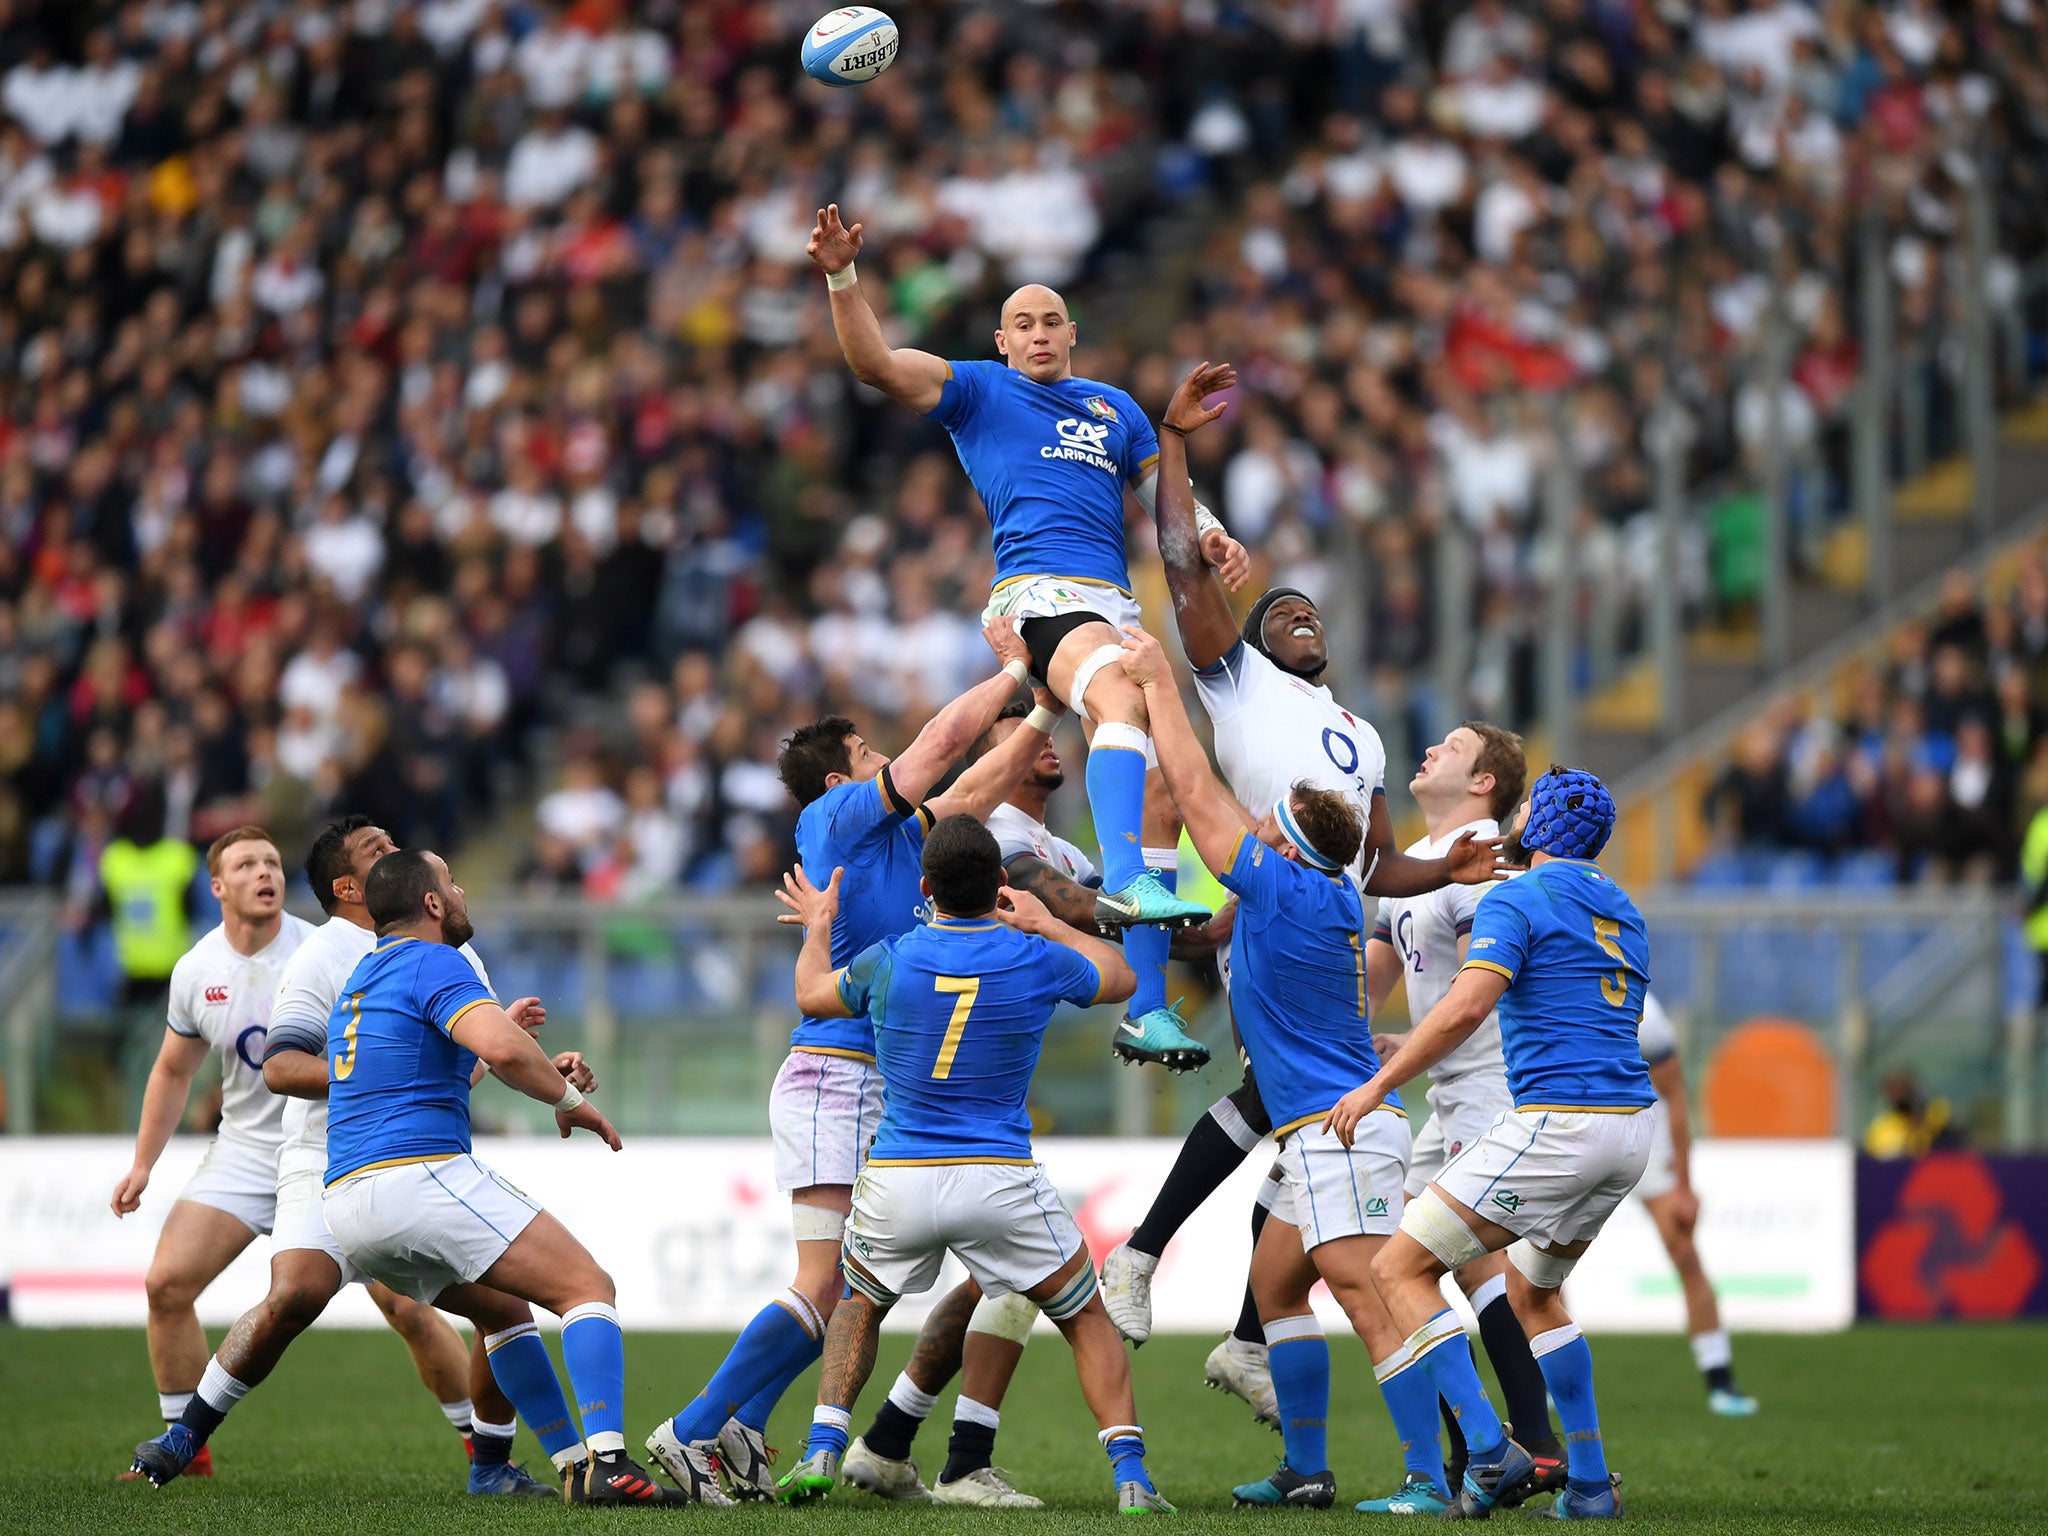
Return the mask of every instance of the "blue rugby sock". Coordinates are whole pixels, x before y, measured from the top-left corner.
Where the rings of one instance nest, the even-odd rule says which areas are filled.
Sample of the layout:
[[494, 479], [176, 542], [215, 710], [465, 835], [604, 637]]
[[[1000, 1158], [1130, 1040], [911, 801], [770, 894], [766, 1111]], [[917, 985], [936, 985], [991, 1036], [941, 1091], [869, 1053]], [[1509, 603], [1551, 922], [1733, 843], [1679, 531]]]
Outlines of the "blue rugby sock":
[[594, 1455], [614, 1455], [624, 1451], [624, 1338], [613, 1306], [599, 1302], [587, 1302], [572, 1308], [563, 1318], [562, 1349], [584, 1429], [584, 1438]]
[[1402, 1446], [1405, 1470], [1430, 1477], [1442, 1497], [1450, 1497], [1437, 1431], [1437, 1393], [1433, 1383], [1405, 1348], [1375, 1367], [1375, 1373]]
[[[1128, 1013], [1133, 1019], [1168, 1005], [1166, 971], [1172, 937], [1171, 930], [1159, 924], [1126, 929], [1123, 945], [1126, 959], [1136, 974], [1137, 987], [1127, 1006]], [[1141, 856], [1146, 867], [1156, 871], [1161, 882], [1169, 892], [1177, 889], [1177, 849], [1141, 849]]]
[[1112, 1467], [1113, 1480], [1119, 1487], [1133, 1481], [1149, 1491], [1156, 1492], [1143, 1460], [1145, 1450], [1142, 1427], [1135, 1425], [1120, 1425], [1098, 1432], [1098, 1440], [1103, 1446]]
[[1529, 1343], [1556, 1407], [1567, 1452], [1569, 1482], [1577, 1492], [1605, 1493], [1610, 1481], [1594, 1395], [1592, 1360], [1589, 1347], [1576, 1323], [1539, 1334]]
[[1296, 1473], [1309, 1474], [1328, 1470], [1327, 1431], [1331, 1355], [1319, 1321], [1311, 1314], [1275, 1320], [1265, 1325], [1270, 1370], [1280, 1417], [1286, 1463]]
[[1087, 756], [1085, 782], [1095, 827], [1102, 847], [1104, 888], [1111, 892], [1121, 891], [1145, 872], [1140, 837], [1144, 802], [1146, 733], [1134, 726], [1112, 722], [1098, 725]]
[[1456, 1314], [1446, 1306], [1412, 1335], [1406, 1345], [1438, 1393], [1451, 1405], [1468, 1444], [1470, 1463], [1483, 1464], [1497, 1460], [1506, 1436], [1499, 1419], [1488, 1400], [1473, 1363], [1470, 1347]]
[[558, 1468], [582, 1458], [583, 1439], [562, 1392], [558, 1376], [535, 1324], [528, 1322], [486, 1337], [485, 1343], [492, 1376]]
[[[738, 1416], [760, 1429], [787, 1386], [821, 1356], [824, 1328], [816, 1309], [807, 1297], [791, 1288], [764, 1307], [748, 1324], [702, 1392], [673, 1419], [673, 1433], [686, 1444], [715, 1438], [729, 1419]], [[759, 1423], [745, 1419], [746, 1412], [759, 1412]]]
[[843, 1456], [850, 1439], [850, 1410], [844, 1407], [820, 1404], [815, 1409], [806, 1451], [807, 1456], [827, 1452]]

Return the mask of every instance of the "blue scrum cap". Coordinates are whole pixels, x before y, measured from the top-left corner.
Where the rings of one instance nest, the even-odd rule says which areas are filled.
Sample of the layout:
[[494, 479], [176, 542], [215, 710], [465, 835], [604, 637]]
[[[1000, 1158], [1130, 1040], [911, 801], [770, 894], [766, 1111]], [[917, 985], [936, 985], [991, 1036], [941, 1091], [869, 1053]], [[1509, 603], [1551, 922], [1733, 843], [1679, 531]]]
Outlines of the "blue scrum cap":
[[1566, 858], [1595, 859], [1609, 840], [1616, 818], [1616, 808], [1607, 787], [1593, 774], [1582, 769], [1553, 768], [1537, 780], [1531, 792], [1529, 815], [1520, 840], [1526, 849]]

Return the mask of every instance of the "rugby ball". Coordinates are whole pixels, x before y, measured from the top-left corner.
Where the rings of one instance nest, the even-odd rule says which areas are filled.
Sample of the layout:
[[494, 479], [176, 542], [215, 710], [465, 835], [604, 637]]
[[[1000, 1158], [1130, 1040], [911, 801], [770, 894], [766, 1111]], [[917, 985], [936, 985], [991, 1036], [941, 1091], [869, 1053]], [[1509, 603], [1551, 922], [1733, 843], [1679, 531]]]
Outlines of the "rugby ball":
[[871, 81], [891, 65], [899, 48], [899, 34], [895, 22], [881, 10], [866, 6], [851, 6], [833, 10], [818, 20], [805, 36], [800, 55], [803, 69], [814, 79], [829, 86], [843, 88]]

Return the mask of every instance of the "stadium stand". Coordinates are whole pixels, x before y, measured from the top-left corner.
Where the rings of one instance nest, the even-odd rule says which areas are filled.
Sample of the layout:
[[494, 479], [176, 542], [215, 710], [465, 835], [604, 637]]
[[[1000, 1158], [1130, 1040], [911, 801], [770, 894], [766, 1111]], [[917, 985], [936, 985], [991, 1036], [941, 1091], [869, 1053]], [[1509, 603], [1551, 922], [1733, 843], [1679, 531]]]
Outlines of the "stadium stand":
[[[1555, 398], [1580, 475], [1579, 558], [1589, 580], [1624, 595], [1616, 645], [1633, 645], [1650, 586], [1676, 580], [1700, 617], [1739, 603], [1752, 518], [1702, 519], [1680, 572], [1660, 568], [1648, 535], [1644, 411], [1675, 394], [1698, 425], [1687, 474], [1705, 489], [1752, 471], [1766, 412], [1748, 366], [1774, 291], [1796, 324], [1797, 520], [1817, 529], [1844, 506], [1843, 393], [1854, 372], [1851, 212], [1874, 201], [1896, 220], [1892, 263], [1907, 334], [1944, 335], [1941, 258], [1975, 165], [1994, 164], [2001, 248], [2040, 246], [2047, 130], [2042, 7], [1550, 0], [1528, 5], [1094, 3], [1024, 10], [929, 3], [894, 6], [907, 40], [897, 68], [858, 94], [805, 86], [793, 65], [801, 7], [732, 3], [143, 4], [13, 4], [0, 25], [0, 882], [61, 885], [81, 933], [91, 928], [98, 854], [145, 783], [161, 787], [171, 835], [195, 839], [254, 816], [297, 845], [328, 806], [369, 809], [403, 837], [452, 847], [537, 782], [528, 886], [607, 898], [762, 880], [786, 859], [791, 816], [770, 764], [791, 723], [835, 706], [892, 746], [976, 665], [986, 532], [941, 436], [859, 391], [837, 359], [803, 249], [813, 207], [830, 197], [866, 223], [899, 338], [952, 355], [984, 355], [995, 299], [1026, 277], [1064, 285], [1083, 327], [1083, 369], [1126, 380], [1155, 409], [1187, 360], [1231, 357], [1250, 388], [1233, 424], [1198, 439], [1196, 474], [1272, 577], [1355, 592], [1354, 675], [1399, 762], [1458, 710], [1527, 724], [1536, 708], [1533, 628], [1548, 559], [1536, 512]], [[1884, 794], [1792, 815], [1776, 770], [1728, 779], [1724, 806], [1786, 802], [1741, 837], [1824, 849], [1869, 845]], [[1435, 671], [1430, 543], [1441, 527], [1464, 528], [1477, 552], [1470, 667], [1444, 698]], [[2003, 799], [1971, 822], [1972, 850], [2002, 868]], [[1891, 845], [1912, 847], [1913, 787], [1955, 766], [1906, 770]], [[1987, 652], [1968, 652], [1969, 688], [1995, 687]]]

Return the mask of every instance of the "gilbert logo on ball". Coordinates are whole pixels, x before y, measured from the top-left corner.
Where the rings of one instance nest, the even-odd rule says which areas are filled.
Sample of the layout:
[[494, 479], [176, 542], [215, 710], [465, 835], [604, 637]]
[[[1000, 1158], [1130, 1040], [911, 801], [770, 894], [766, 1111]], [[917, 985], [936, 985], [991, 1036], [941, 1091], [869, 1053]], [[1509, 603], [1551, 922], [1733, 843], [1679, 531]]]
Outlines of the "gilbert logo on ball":
[[898, 27], [889, 16], [874, 7], [854, 6], [834, 10], [823, 17], [806, 33], [800, 54], [803, 69], [813, 78], [832, 87], [845, 87], [868, 82], [888, 68], [899, 50]]

